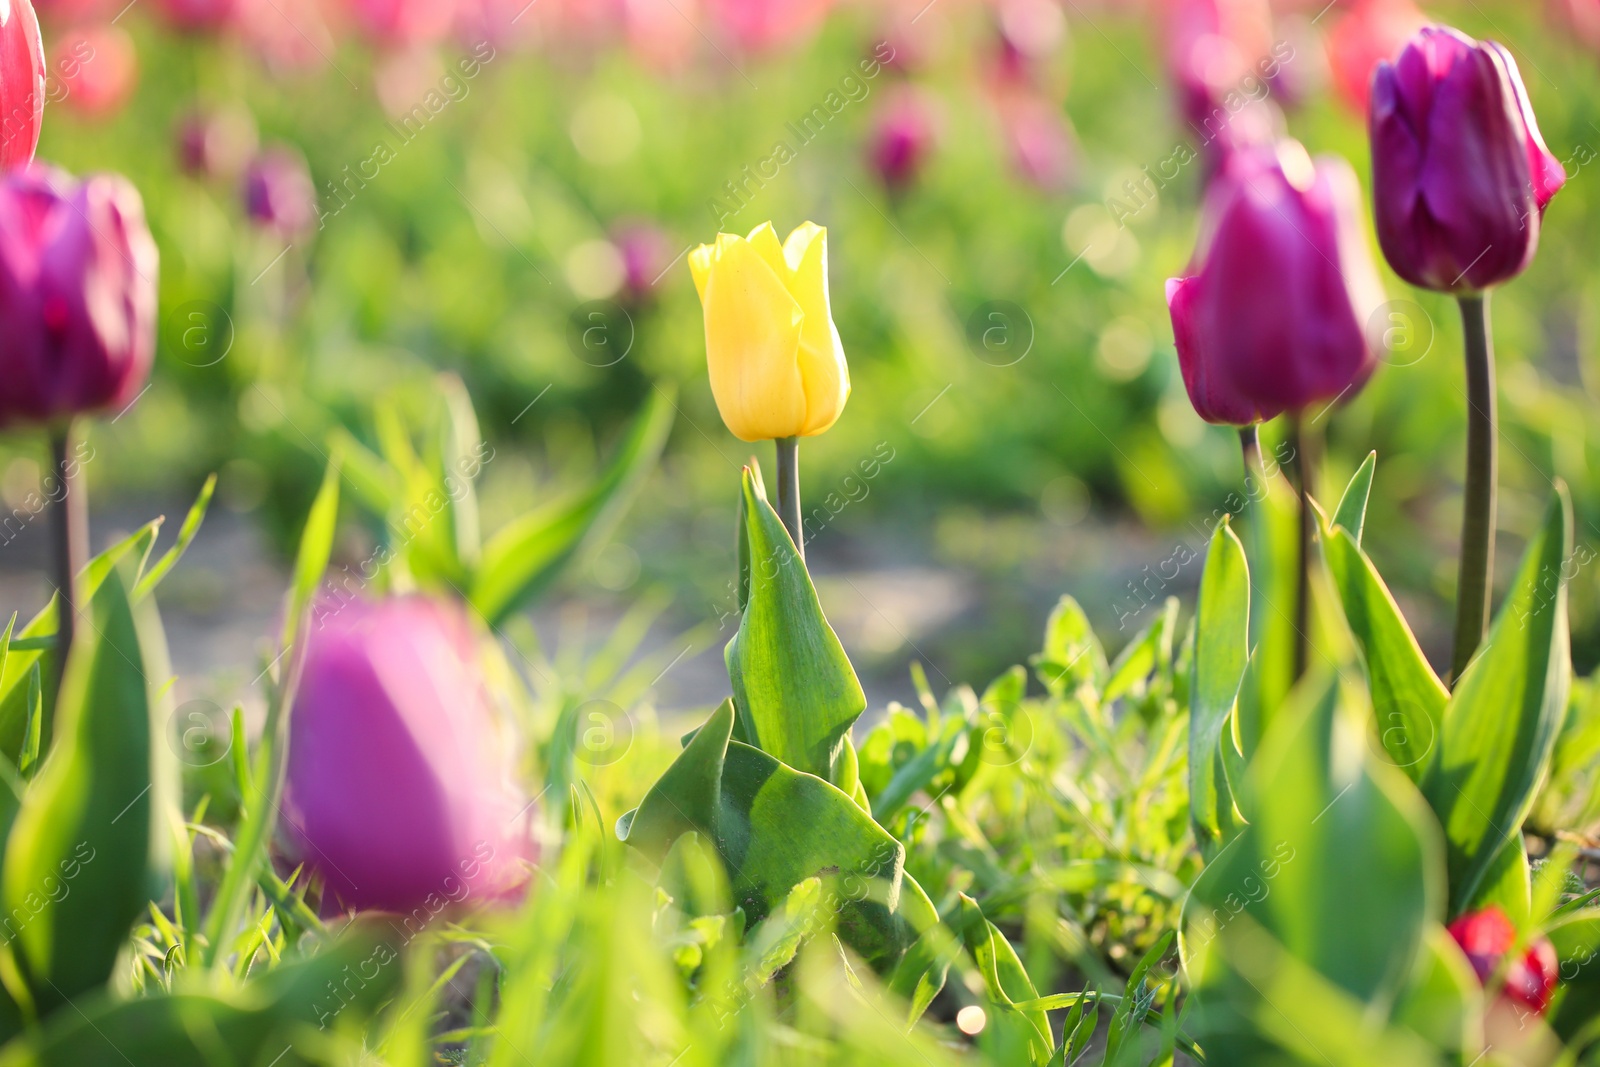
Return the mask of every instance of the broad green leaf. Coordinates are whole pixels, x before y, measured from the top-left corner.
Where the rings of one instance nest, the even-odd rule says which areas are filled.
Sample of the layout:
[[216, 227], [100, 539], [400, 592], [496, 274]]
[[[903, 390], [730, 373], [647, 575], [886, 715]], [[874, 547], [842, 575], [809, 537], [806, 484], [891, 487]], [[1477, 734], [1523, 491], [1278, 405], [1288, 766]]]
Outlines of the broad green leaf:
[[866, 707], [866, 699], [849, 659], [824, 615], [806, 567], [773, 508], [757, 492], [748, 471], [743, 482], [751, 565], [748, 603], [737, 632], [726, 647], [725, 660], [739, 717], [751, 744], [794, 769], [831, 781], [845, 736]]
[[633, 424], [612, 463], [593, 484], [570, 499], [540, 509], [508, 524], [488, 540], [471, 586], [469, 600], [491, 626], [498, 626], [505, 618], [550, 588], [565, 566], [586, 546], [605, 534], [624, 509], [658, 457], [670, 431], [676, 409], [671, 395], [658, 390]]
[[1357, 546], [1361, 546], [1368, 503], [1375, 470], [1377, 452], [1369, 453], [1347, 486], [1335, 510], [1331, 524], [1346, 529]]
[[794, 887], [812, 876], [822, 878], [831, 899], [838, 901], [838, 932], [848, 945], [876, 966], [897, 958], [913, 935], [901, 912], [904, 849], [846, 794], [816, 776], [798, 772], [756, 748], [731, 740], [733, 713], [726, 701], [693, 739], [636, 810], [618, 821], [618, 835], [659, 864], [678, 836], [692, 830], [714, 844], [727, 869], [734, 902], [756, 923], [780, 905]]
[[[326, 1064], [327, 1040], [339, 1030], [355, 1034], [394, 993], [402, 981], [398, 942], [364, 923], [343, 932], [338, 941], [308, 960], [286, 963], [234, 992], [222, 994], [186, 991], [127, 999], [100, 992], [85, 997], [69, 1009], [56, 1012], [40, 1028], [0, 1049], [0, 1067], [108, 1067], [128, 1064], [167, 1067], [217, 1067], [222, 1064], [298, 1067]], [[320, 1040], [307, 1040], [307, 1035], [325, 1028]]]
[[1548, 1018], [1552, 1027], [1563, 1037], [1569, 1039], [1600, 1016], [1600, 908], [1589, 908], [1564, 916], [1548, 928], [1547, 935], [1557, 954], [1559, 980]]
[[217, 476], [214, 472], [207, 479], [185, 518], [174, 543], [155, 564], [145, 571], [134, 590], [133, 599], [138, 600], [150, 595], [165, 577], [181, 560], [196, 536], [207, 512], [217, 481]]
[[[1208, 1028], [1227, 1028], [1229, 1018], [1258, 1016], [1262, 996], [1278, 1001], [1276, 991], [1239, 967], [1255, 956], [1256, 940], [1280, 948], [1289, 961], [1366, 1007], [1377, 1021], [1387, 1017], [1401, 989], [1412, 978], [1427, 930], [1442, 918], [1445, 893], [1442, 850], [1436, 829], [1416, 791], [1398, 773], [1373, 758], [1354, 712], [1340, 712], [1338, 688], [1310, 678], [1265, 740], [1246, 784], [1254, 821], [1208, 865], [1195, 884], [1183, 916], [1185, 965]], [[1249, 1062], [1223, 1045], [1207, 1054], [1227, 1053], [1218, 1062]]]
[[1103, 683], [1109, 670], [1104, 651], [1082, 608], [1073, 597], [1065, 595], [1060, 598], [1046, 623], [1044, 647], [1031, 661], [1041, 682], [1053, 693], [1059, 695], [1069, 693], [1081, 685]]
[[1481, 1050], [1481, 1021], [1479, 1014], [1483, 996], [1477, 977], [1461, 951], [1444, 927], [1432, 924], [1427, 933], [1416, 969], [1396, 1004], [1394, 1020], [1408, 1030], [1425, 1038], [1437, 1047], [1451, 1052], [1464, 1053], [1467, 1063]]
[[1586, 680], [1575, 680], [1569, 700], [1567, 714], [1553, 754], [1550, 774], [1530, 816], [1530, 824], [1550, 838], [1563, 829], [1588, 834], [1600, 820], [1600, 684], [1592, 677]]
[[1354, 536], [1345, 527], [1324, 528], [1324, 554], [1350, 628], [1362, 650], [1376, 721], [1376, 732], [1389, 761], [1418, 783], [1426, 782], [1437, 761], [1441, 726], [1449, 693], [1433, 671], [1389, 591]]
[[1249, 657], [1250, 577], [1242, 545], [1225, 517], [1213, 534], [1201, 582], [1197, 612], [1194, 676], [1191, 691], [1189, 769], [1192, 820], [1202, 849], [1211, 850], [1222, 844], [1224, 827], [1231, 824], [1233, 802], [1224, 771], [1222, 750], [1228, 719], [1233, 712]]
[[1563, 568], [1569, 555], [1572, 536], [1570, 506], [1564, 486], [1559, 486], [1541, 528], [1526, 550], [1524, 561], [1486, 641], [1457, 684], [1444, 713], [1439, 764], [1425, 791], [1445, 830], [1448, 847], [1452, 914], [1459, 913], [1472, 898], [1504, 843], [1518, 833], [1532, 805], [1536, 788], [1546, 773], [1566, 709], [1571, 672], [1567, 617], [1567, 591]]
[[984, 914], [975, 900], [961, 893], [959, 927], [968, 950], [977, 966], [994, 1011], [993, 1030], [985, 1034], [983, 1047], [997, 1063], [1029, 1063], [1042, 1067], [1048, 1063], [1054, 1045], [1047, 1013], [1040, 1009], [1019, 1009], [1016, 1002], [1037, 1000], [1038, 993], [1011, 944]]
[[87, 625], [79, 629], [69, 657], [59, 705], [59, 736], [24, 799], [6, 851], [0, 889], [17, 963], [41, 1017], [65, 1001], [105, 984], [133, 923], [161, 893], [178, 787], [175, 761], [159, 738], [170, 711], [164, 692], [170, 672], [159, 624], [147, 602], [137, 619], [126, 590], [131, 579], [118, 571], [107, 578], [88, 606]]
[[1470, 912], [1493, 906], [1504, 912], [1520, 931], [1526, 929], [1531, 921], [1532, 902], [1531, 897], [1532, 887], [1530, 866], [1523, 837], [1519, 832], [1506, 840], [1486, 870], [1472, 898], [1462, 910]]

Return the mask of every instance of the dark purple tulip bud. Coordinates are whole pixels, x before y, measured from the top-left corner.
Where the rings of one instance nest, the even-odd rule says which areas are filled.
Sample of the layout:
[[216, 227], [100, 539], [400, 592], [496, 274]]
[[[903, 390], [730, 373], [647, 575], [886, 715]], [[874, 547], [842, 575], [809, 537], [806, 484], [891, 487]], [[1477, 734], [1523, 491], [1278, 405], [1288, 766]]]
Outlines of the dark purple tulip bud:
[[1544, 208], [1566, 180], [1565, 170], [1544, 144], [1514, 59], [1500, 44], [1478, 42], [1447, 27], [1426, 27], [1411, 39], [1394, 63], [1381, 63], [1374, 74], [1369, 105], [1377, 231], [1382, 250], [1396, 273], [1414, 285], [1445, 292], [1474, 292], [1508, 280], [1526, 268], [1536, 252]]
[[0, 4], [0, 168], [9, 168], [32, 161], [39, 136], [45, 100], [45, 59], [38, 21], [29, 0], [9, 0]]
[[288, 241], [309, 232], [317, 222], [317, 198], [314, 183], [304, 157], [296, 150], [283, 146], [272, 146], [259, 153], [246, 169], [243, 182], [244, 207], [251, 220]]
[[145, 386], [153, 359], [157, 302], [158, 251], [147, 228], [140, 194], [120, 176], [96, 175], [79, 182], [50, 167], [32, 165], [8, 173], [0, 182], [0, 323], [0, 426], [48, 423], [78, 414], [126, 406]]
[[334, 899], [349, 907], [408, 912], [427, 906], [435, 913], [449, 902], [475, 904], [512, 895], [524, 881], [535, 850], [529, 836], [530, 806], [515, 783], [513, 749], [502, 735], [478, 666], [479, 636], [460, 608], [416, 596], [373, 601], [327, 597], [315, 606], [308, 630], [306, 657], [292, 711], [284, 806], [285, 828], [295, 854], [323, 877]]
[[886, 187], [898, 192], [911, 184], [922, 169], [934, 146], [937, 135], [937, 117], [933, 106], [925, 94], [913, 88], [907, 87], [895, 93], [884, 105], [880, 112], [869, 142], [869, 160]]
[[1362, 228], [1359, 184], [1351, 167], [1338, 157], [1321, 157], [1315, 164], [1297, 142], [1285, 141], [1276, 146], [1242, 149], [1229, 155], [1207, 189], [1203, 206], [1200, 241], [1188, 276], [1167, 282], [1167, 296], [1183, 378], [1196, 412], [1208, 422], [1243, 426], [1346, 396], [1365, 382], [1376, 365], [1376, 347], [1368, 341], [1368, 323], [1384, 298]]

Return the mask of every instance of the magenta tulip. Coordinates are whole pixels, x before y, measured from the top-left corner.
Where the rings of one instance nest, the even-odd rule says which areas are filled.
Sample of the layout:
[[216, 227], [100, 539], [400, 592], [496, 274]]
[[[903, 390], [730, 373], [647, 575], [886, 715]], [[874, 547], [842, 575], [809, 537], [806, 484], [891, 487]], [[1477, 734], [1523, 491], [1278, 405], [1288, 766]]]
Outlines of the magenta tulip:
[[1208, 422], [1245, 426], [1345, 396], [1365, 382], [1376, 364], [1376, 350], [1367, 337], [1368, 323], [1383, 297], [1360, 221], [1360, 191], [1353, 170], [1341, 159], [1326, 156], [1314, 163], [1297, 142], [1285, 141], [1274, 147], [1243, 149], [1230, 154], [1205, 193], [1199, 244], [1188, 277], [1168, 281], [1167, 296], [1183, 378], [1195, 410]]
[[255, 157], [247, 167], [243, 181], [243, 196], [246, 213], [254, 223], [286, 240], [292, 240], [311, 230], [318, 220], [316, 189], [305, 159], [298, 151], [281, 145], [267, 148]]
[[10, 172], [0, 182], [0, 323], [0, 426], [58, 421], [80, 413], [119, 408], [131, 402], [146, 384], [154, 352], [157, 303], [158, 252], [148, 230], [139, 193], [122, 177], [97, 174], [78, 183], [60, 171], [38, 164]]
[[0, 0], [0, 168], [11, 168], [31, 161], [39, 138], [45, 100], [45, 60], [38, 22], [29, 0]]
[[345, 906], [407, 912], [435, 902], [474, 903], [507, 897], [523, 883], [535, 852], [529, 834], [529, 804], [515, 784], [513, 751], [501, 735], [478, 664], [478, 635], [461, 609], [415, 596], [378, 601], [324, 599], [308, 624], [306, 659], [291, 716], [284, 813], [293, 853], [322, 876], [332, 897]]
[[907, 188], [921, 171], [933, 149], [937, 134], [937, 113], [928, 96], [916, 88], [906, 87], [899, 90], [885, 102], [877, 118], [868, 146], [869, 160], [887, 188], [897, 191]]
[[1536, 252], [1544, 208], [1566, 180], [1565, 170], [1544, 144], [1514, 59], [1498, 43], [1476, 41], [1448, 27], [1426, 27], [1410, 40], [1395, 62], [1380, 64], [1373, 78], [1369, 108], [1376, 220], [1380, 244], [1394, 271], [1414, 285], [1445, 292], [1476, 292], [1505, 281], [1524, 270]]

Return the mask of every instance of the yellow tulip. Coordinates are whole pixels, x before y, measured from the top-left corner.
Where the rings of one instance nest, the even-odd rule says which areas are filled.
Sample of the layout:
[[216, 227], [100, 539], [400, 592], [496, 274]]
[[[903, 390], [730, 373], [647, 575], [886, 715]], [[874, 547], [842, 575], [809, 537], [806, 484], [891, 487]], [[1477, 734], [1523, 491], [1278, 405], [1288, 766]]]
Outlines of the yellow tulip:
[[714, 245], [701, 245], [687, 257], [703, 305], [710, 382], [720, 415], [730, 431], [746, 442], [819, 434], [830, 428], [841, 414], [850, 392], [848, 367], [830, 309], [827, 282], [826, 230], [808, 221], [795, 229], [781, 245], [770, 222], [761, 224], [746, 237], [720, 233]]

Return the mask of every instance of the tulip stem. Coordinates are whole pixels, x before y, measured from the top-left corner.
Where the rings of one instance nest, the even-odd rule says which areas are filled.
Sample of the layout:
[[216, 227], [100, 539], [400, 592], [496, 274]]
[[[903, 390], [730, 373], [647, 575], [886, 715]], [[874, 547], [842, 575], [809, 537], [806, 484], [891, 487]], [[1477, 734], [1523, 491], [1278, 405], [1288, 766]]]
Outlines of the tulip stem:
[[800, 558], [804, 560], [804, 545], [801, 527], [801, 513], [798, 464], [798, 436], [775, 439], [776, 453], [777, 511], [792, 539]]
[[1240, 441], [1247, 487], [1253, 471], [1262, 467], [1257, 423], [1246, 426], [1240, 427], [1238, 431]]
[[1458, 581], [1456, 626], [1451, 676], [1452, 683], [1461, 677], [1483, 638], [1489, 620], [1496, 525], [1497, 458], [1496, 388], [1487, 293], [1460, 296], [1459, 303], [1464, 328], [1468, 409], [1468, 430], [1465, 492]]
[[1311, 588], [1310, 584], [1311, 562], [1314, 527], [1311, 503], [1313, 492], [1313, 460], [1309, 450], [1310, 435], [1300, 417], [1295, 415], [1290, 418], [1290, 433], [1294, 452], [1293, 459], [1299, 508], [1299, 526], [1297, 568], [1297, 585], [1294, 621], [1293, 677], [1297, 682], [1304, 676], [1308, 663]]
[[71, 457], [74, 429], [70, 421], [50, 431], [55, 499], [52, 520], [58, 617], [54, 665], [58, 695], [74, 633], [76, 612], [75, 575], [82, 569], [87, 538], [87, 510], [78, 465]]

